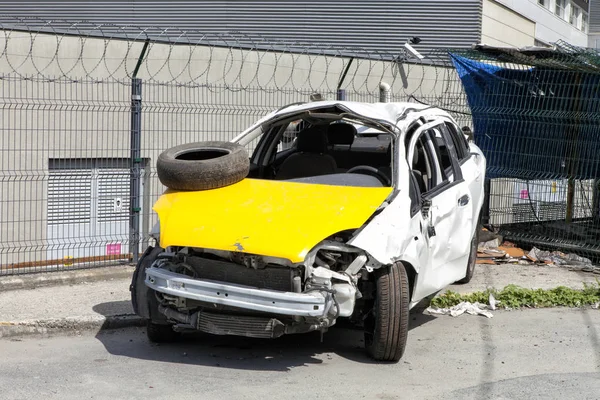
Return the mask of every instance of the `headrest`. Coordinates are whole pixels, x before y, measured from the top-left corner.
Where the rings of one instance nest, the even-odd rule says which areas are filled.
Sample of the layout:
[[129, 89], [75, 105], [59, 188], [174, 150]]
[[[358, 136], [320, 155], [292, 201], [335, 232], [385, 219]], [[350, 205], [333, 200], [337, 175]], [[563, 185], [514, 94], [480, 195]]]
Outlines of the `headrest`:
[[327, 135], [326, 126], [322, 125], [318, 125], [306, 129], [298, 133], [297, 138], [297, 147], [298, 151], [302, 152], [315, 153], [325, 153], [327, 149]]
[[328, 143], [331, 145], [352, 145], [357, 132], [356, 128], [352, 125], [347, 123], [335, 123], [330, 125], [329, 125], [327, 133], [328, 139]]

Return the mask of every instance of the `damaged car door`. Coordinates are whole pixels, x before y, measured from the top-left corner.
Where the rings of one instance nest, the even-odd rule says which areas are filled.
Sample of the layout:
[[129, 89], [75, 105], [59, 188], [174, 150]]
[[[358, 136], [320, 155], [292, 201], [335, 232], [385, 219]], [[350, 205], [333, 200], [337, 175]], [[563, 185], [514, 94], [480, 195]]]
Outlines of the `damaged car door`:
[[464, 180], [453, 146], [447, 142], [447, 137], [443, 137], [447, 153], [442, 155], [442, 150], [436, 142], [436, 134], [442, 132], [439, 128], [444, 121], [434, 121], [419, 128], [412, 136], [408, 148], [408, 159], [412, 161], [412, 171], [419, 181], [422, 203], [421, 211], [424, 219], [424, 229], [429, 249], [428, 265], [418, 275], [414, 294], [415, 298], [424, 298], [463, 278], [468, 261], [473, 221], [473, 204], [469, 186]]

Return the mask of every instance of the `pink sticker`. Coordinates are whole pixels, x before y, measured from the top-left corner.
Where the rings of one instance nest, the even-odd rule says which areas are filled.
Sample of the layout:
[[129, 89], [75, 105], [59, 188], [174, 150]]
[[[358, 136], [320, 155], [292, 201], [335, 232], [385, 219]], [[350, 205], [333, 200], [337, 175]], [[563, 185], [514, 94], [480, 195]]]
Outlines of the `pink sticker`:
[[529, 194], [527, 189], [522, 189], [524, 190], [521, 190], [520, 194], [520, 198], [523, 199], [527, 199], [529, 198]]
[[120, 255], [121, 253], [121, 244], [119, 243], [114, 243], [110, 244], [107, 244], [106, 247], [106, 255]]

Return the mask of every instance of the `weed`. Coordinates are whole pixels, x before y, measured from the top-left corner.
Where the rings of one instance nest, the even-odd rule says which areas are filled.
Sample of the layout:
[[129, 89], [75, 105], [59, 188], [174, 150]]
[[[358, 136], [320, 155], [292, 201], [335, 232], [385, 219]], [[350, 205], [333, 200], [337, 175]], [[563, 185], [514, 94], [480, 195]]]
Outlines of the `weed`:
[[564, 306], [565, 307], [579, 307], [596, 304], [600, 302], [600, 280], [593, 284], [584, 284], [584, 288], [579, 290], [561, 286], [551, 289], [528, 289], [513, 285], [509, 285], [500, 291], [494, 289], [466, 294], [460, 294], [452, 291], [448, 291], [441, 295], [432, 299], [430, 306], [440, 308], [448, 308], [456, 305], [462, 302], [477, 302], [487, 304], [489, 300], [489, 295], [492, 293], [496, 300], [500, 302], [500, 306], [511, 308], [531, 307], [536, 308]]

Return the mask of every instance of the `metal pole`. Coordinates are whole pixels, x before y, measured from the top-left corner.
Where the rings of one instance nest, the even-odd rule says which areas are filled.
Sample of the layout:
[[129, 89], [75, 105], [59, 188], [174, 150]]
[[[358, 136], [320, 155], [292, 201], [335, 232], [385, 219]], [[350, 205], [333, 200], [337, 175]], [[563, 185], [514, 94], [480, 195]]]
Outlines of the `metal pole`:
[[129, 251], [132, 256], [132, 262], [137, 264], [139, 257], [140, 229], [140, 215], [141, 207], [140, 200], [141, 172], [141, 128], [142, 86], [142, 80], [139, 78], [132, 78], [131, 106], [131, 121], [130, 144], [130, 171], [131, 175], [130, 184], [130, 208], [129, 231]]
[[129, 241], [129, 252], [131, 255], [131, 261], [136, 264], [139, 260], [140, 228], [141, 196], [141, 165], [142, 161], [141, 154], [142, 86], [142, 80], [137, 75], [141, 66], [149, 45], [149, 40], [146, 40], [142, 48], [132, 75], [131, 92], [131, 120], [130, 143], [130, 196]]
[[348, 62], [341, 75], [336, 89], [336, 99], [342, 101], [346, 100], [346, 91], [342, 89], [341, 88], [348, 72], [351, 65], [354, 60], [353, 56]]
[[594, 221], [600, 221], [600, 179], [597, 178], [593, 180], [592, 199], [592, 208], [593, 206], [592, 215]]
[[581, 74], [577, 73], [575, 80], [575, 86], [576, 90], [575, 94], [574, 109], [576, 117], [575, 123], [568, 132], [568, 138], [569, 142], [567, 143], [568, 149], [567, 155], [568, 159], [568, 174], [566, 206], [566, 216], [565, 220], [567, 224], [571, 224], [574, 216], [575, 184], [577, 175], [579, 172], [579, 159], [578, 144], [580, 124], [579, 116], [580, 110], [581, 86]]

